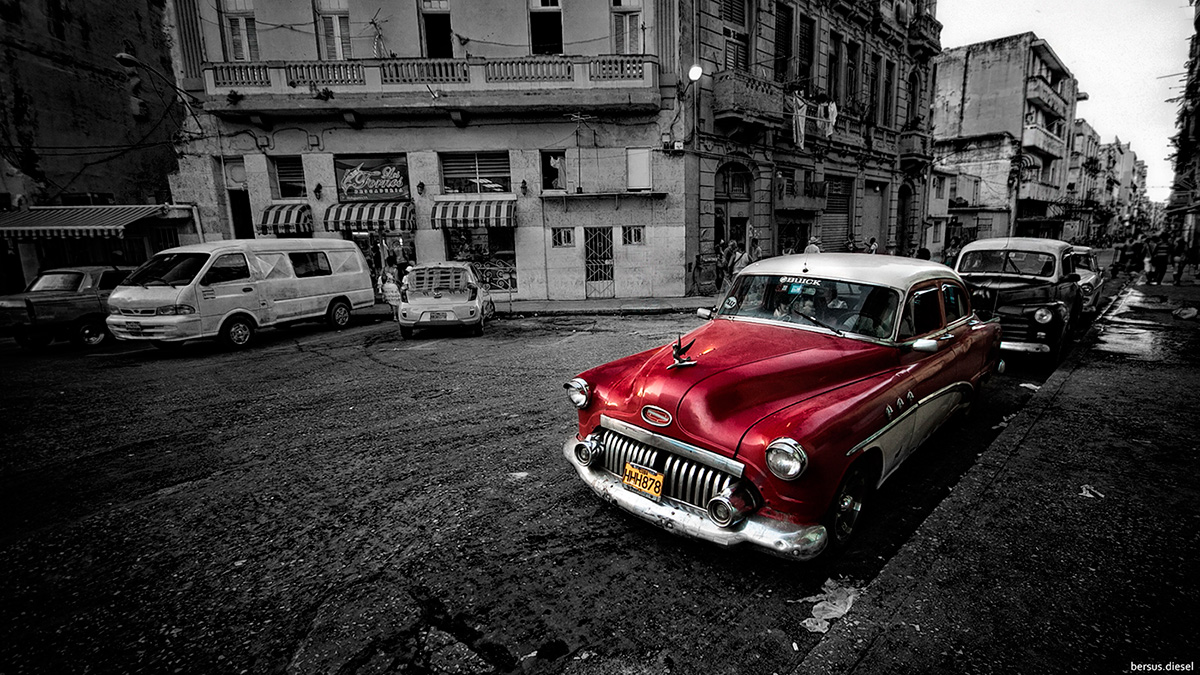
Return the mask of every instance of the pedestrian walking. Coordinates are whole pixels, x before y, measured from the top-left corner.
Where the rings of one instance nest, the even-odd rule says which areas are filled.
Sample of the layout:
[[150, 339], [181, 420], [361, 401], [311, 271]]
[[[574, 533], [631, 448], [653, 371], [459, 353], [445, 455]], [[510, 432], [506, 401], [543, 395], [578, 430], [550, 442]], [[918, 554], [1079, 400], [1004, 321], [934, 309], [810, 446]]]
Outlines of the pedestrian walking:
[[807, 254], [814, 253], [820, 253], [821, 249], [819, 243], [819, 239], [815, 237], [812, 237], [803, 252]]
[[878, 245], [877, 241], [875, 237], [871, 237], [867, 246], [866, 253], [871, 254], [875, 254], [878, 249]]
[[1188, 247], [1185, 239], [1181, 236], [1176, 238], [1171, 250], [1171, 258], [1173, 265], [1173, 285], [1180, 286], [1184, 271], [1188, 261]]
[[943, 262], [946, 266], [954, 267], [961, 249], [960, 241], [958, 237], [953, 237], [945, 250]]
[[382, 285], [382, 292], [385, 302], [392, 306], [393, 319], [398, 321], [401, 301], [402, 296], [400, 287], [395, 278], [391, 273], [385, 273], [385, 279]]
[[1155, 235], [1151, 238], [1152, 243], [1149, 250], [1150, 264], [1150, 275], [1149, 282], [1153, 285], [1161, 285], [1165, 275], [1171, 255], [1171, 245], [1168, 241], [1166, 236]]

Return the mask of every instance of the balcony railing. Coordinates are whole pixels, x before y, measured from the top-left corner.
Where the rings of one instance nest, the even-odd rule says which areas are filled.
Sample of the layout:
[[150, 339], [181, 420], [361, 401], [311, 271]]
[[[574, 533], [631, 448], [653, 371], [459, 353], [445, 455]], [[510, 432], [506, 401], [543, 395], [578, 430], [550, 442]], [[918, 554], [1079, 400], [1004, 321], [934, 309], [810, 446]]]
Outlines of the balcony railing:
[[916, 53], [931, 56], [941, 52], [940, 33], [943, 25], [928, 13], [920, 13], [915, 16], [909, 26], [909, 48]]
[[1060, 159], [1064, 157], [1065, 147], [1065, 141], [1053, 135], [1043, 127], [1036, 125], [1026, 125], [1024, 128], [1022, 142], [1023, 147], [1034, 148], [1047, 155]]
[[924, 132], [916, 130], [905, 130], [900, 133], [899, 144], [899, 153], [902, 161], [908, 161], [912, 160], [925, 161], [932, 159], [932, 140], [930, 135]]
[[1065, 118], [1067, 113], [1067, 102], [1043, 77], [1035, 75], [1027, 78], [1027, 98], [1036, 105], [1049, 112], [1058, 119]]
[[793, 182], [785, 185], [778, 196], [776, 210], [793, 210], [814, 211], [826, 209], [827, 199], [827, 181], [805, 181], [803, 182]]
[[725, 70], [715, 73], [713, 80], [713, 112], [715, 120], [732, 119], [768, 125], [780, 125], [784, 120], [784, 97], [782, 87], [776, 82], [756, 77], [740, 71]]
[[[332, 94], [418, 94], [435, 97], [515, 90], [588, 90], [602, 97], [604, 89], [644, 89], [658, 96], [657, 57], [653, 55], [601, 55], [597, 56], [544, 56], [508, 58], [425, 59], [421, 58], [348, 60], [344, 61], [289, 61], [209, 63], [204, 66], [206, 92], [216, 103], [234, 89], [245, 98], [257, 95], [307, 95], [312, 87], [328, 88]], [[253, 100], [240, 104], [242, 109], [254, 109]], [[357, 98], [356, 105], [367, 105]]]

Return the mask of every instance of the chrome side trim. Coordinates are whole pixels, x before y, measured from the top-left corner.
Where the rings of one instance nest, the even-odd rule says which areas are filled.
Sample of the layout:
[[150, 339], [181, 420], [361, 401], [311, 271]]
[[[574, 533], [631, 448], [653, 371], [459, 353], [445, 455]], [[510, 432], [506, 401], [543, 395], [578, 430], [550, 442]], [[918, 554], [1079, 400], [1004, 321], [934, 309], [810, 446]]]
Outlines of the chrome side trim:
[[1037, 353], [1048, 353], [1051, 351], [1049, 345], [1040, 343], [1028, 342], [1003, 341], [1003, 339], [1000, 344], [1000, 350], [1005, 351]]
[[915, 405], [911, 405], [876, 432], [852, 448], [845, 454], [848, 458], [873, 443], [903, 421], [910, 415], [914, 414], [920, 407], [930, 401], [943, 395], [947, 392], [959, 388], [965, 388], [969, 394], [973, 389], [970, 383], [965, 381], [952, 384], [919, 400]]
[[744, 468], [743, 464], [705, 449], [676, 440], [609, 417], [602, 414], [600, 426], [624, 435], [651, 446], [677, 454], [699, 463], [719, 470], [739, 478], [743, 476]]

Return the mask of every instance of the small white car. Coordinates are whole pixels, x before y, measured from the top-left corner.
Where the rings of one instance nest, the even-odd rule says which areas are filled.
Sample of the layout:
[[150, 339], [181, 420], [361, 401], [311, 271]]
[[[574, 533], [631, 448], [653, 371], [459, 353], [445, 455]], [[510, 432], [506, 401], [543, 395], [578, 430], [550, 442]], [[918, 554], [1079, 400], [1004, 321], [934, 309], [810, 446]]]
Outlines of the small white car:
[[1099, 303], [1103, 286], [1107, 277], [1106, 273], [1099, 263], [1095, 251], [1089, 247], [1079, 246], [1074, 246], [1072, 250], [1076, 271], [1080, 276], [1081, 310], [1085, 314], [1093, 314], [1099, 310]]
[[435, 327], [468, 326], [475, 336], [483, 335], [485, 321], [494, 317], [495, 305], [475, 265], [469, 262], [443, 261], [416, 265], [407, 272], [401, 284], [401, 301], [398, 311], [398, 321], [403, 339], [412, 339], [414, 329]]

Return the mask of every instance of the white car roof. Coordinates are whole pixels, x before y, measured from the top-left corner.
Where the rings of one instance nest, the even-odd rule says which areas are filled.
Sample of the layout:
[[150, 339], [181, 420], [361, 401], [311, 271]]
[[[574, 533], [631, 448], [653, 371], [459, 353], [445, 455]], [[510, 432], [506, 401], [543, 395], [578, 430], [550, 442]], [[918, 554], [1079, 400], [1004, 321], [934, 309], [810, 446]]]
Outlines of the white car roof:
[[963, 253], [978, 250], [1016, 250], [1049, 253], [1053, 254], [1071, 248], [1070, 244], [1061, 240], [1026, 237], [1010, 237], [1006, 238], [992, 238], [977, 240], [969, 243], [962, 248]]
[[802, 253], [798, 254], [766, 258], [747, 267], [741, 274], [746, 275], [783, 275], [806, 276], [885, 286], [906, 291], [915, 284], [926, 280], [950, 278], [958, 280], [959, 276], [950, 268], [942, 264], [930, 261], [898, 256], [857, 253]]
[[266, 251], [293, 251], [338, 250], [357, 248], [357, 244], [351, 241], [329, 238], [276, 238], [272, 239], [239, 239], [221, 240], [181, 246], [158, 252], [154, 255], [165, 253], [211, 253], [227, 250], [248, 250], [253, 252]]

